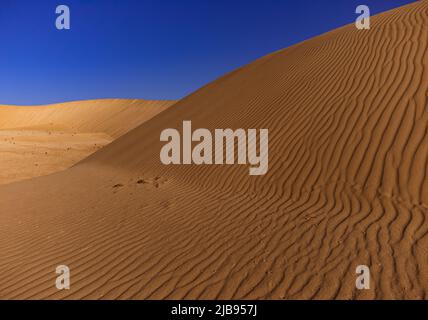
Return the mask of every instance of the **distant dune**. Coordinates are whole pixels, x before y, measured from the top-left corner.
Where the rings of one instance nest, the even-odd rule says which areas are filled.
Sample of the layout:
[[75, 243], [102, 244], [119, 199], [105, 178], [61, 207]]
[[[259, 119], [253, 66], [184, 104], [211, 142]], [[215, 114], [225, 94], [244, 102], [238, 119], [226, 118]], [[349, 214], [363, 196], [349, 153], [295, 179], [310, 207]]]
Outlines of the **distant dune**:
[[14, 106], [4, 106], [0, 105], [0, 130], [11, 129], [33, 129], [52, 130], [79, 133], [104, 133], [116, 138], [134, 128], [170, 106], [177, 101], [152, 100], [108, 99], [101, 99], [97, 100], [88, 100], [32, 107]]
[[[370, 31], [361, 31], [350, 25], [264, 57], [211, 83], [119, 138], [70, 169], [48, 176], [0, 186], [0, 298], [89, 299], [351, 299], [427, 299], [428, 291], [428, 111], [427, 107], [428, 75], [428, 1], [421, 1], [374, 17]], [[249, 176], [247, 166], [164, 166], [159, 162], [160, 132], [166, 128], [181, 128], [182, 120], [191, 120], [194, 128], [269, 128], [269, 172], [263, 176]], [[58, 292], [55, 287], [55, 267], [63, 263], [71, 268], [71, 290]], [[359, 291], [355, 287], [357, 265], [368, 265], [371, 272], [371, 289]]]
[[174, 103], [174, 101], [156, 101], [109, 99], [82, 101], [51, 105], [26, 107], [20, 106], [0, 106], [0, 179], [0, 184], [3, 184], [44, 175], [69, 168], [69, 167], [112, 141], [116, 138], [148, 120]]

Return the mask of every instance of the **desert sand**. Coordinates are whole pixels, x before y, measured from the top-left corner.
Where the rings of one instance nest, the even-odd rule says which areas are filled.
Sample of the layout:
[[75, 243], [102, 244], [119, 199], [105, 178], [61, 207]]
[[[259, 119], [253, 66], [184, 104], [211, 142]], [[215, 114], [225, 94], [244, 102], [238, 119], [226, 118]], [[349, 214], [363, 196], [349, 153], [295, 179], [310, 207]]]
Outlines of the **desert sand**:
[[[427, 106], [428, 72], [428, 1], [421, 1], [374, 17], [370, 31], [357, 29], [350, 25], [264, 57], [213, 82], [120, 137], [69, 169], [46, 176], [0, 186], [0, 299], [373, 299], [427, 299], [428, 291], [428, 111]], [[246, 166], [166, 166], [159, 163], [160, 133], [165, 128], [180, 128], [183, 120], [190, 120], [196, 128], [269, 128], [269, 172], [263, 176], [249, 176]], [[64, 264], [71, 269], [71, 290], [58, 291], [55, 287], [55, 267]], [[371, 272], [371, 290], [356, 290], [355, 267], [367, 264]]]
[[0, 106], [0, 184], [4, 184], [49, 174], [66, 169], [130, 130], [145, 122], [175, 102], [176, 101], [155, 101], [108, 99], [101, 99], [40, 106]]

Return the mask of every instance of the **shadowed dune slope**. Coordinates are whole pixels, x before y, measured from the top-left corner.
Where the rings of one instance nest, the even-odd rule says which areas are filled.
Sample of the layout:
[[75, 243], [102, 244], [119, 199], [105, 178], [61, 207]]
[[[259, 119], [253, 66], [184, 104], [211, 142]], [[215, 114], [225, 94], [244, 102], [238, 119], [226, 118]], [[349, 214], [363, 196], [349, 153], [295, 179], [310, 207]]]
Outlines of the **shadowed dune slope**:
[[98, 100], [87, 100], [41, 106], [24, 107], [22, 106], [0, 106], [0, 130], [21, 129], [32, 129], [51, 130], [82, 133], [105, 133], [115, 138], [125, 133], [139, 125], [170, 106], [177, 101], [164, 101], [113, 99], [100, 99]]
[[[427, 103], [428, 81], [428, 1], [421, 1], [374, 17], [371, 30], [360, 31], [351, 25], [264, 57], [208, 85], [112, 143], [69, 170], [58, 174], [0, 187], [0, 298], [60, 298], [159, 299], [163, 298], [278, 299], [389, 299], [393, 298], [428, 299], [428, 180], [426, 176], [428, 156], [428, 114]], [[269, 172], [263, 176], [249, 176], [248, 166], [162, 166], [159, 161], [160, 133], [164, 128], [181, 128], [182, 120], [191, 120], [194, 128], [269, 128]], [[55, 266], [67, 264], [72, 271], [71, 290], [59, 292], [55, 288]], [[357, 265], [368, 265], [371, 272], [370, 290], [355, 290]]]

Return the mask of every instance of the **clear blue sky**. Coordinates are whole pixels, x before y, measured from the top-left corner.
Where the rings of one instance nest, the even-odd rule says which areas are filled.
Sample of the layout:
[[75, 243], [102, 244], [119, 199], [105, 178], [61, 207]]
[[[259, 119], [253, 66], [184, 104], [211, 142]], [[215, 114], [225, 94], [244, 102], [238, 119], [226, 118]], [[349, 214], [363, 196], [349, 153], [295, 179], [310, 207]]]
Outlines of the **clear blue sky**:
[[[189, 94], [203, 85], [234, 69], [273, 51], [283, 48], [354, 21], [356, 17], [355, 9], [358, 4], [369, 5], [373, 14], [414, 2], [410, 0], [205, 0], [38, 0], [0, 0], [0, 104], [27, 105], [96, 98], [110, 98], [177, 99]], [[55, 28], [55, 7], [61, 4], [69, 5], [71, 12], [71, 31], [60, 31]]]

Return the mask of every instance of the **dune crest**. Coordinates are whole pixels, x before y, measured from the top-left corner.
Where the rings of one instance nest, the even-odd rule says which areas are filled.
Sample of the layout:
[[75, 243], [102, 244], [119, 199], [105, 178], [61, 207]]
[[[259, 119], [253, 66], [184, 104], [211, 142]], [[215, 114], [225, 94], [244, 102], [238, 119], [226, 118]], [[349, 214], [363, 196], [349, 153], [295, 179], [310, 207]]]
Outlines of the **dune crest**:
[[103, 99], [96, 100], [88, 100], [29, 107], [21, 106], [10, 106], [0, 105], [0, 130], [13, 129], [26, 129], [62, 131], [80, 133], [105, 133], [116, 139], [120, 136], [146, 121], [155, 115], [164, 110], [176, 102], [171, 100]]
[[[421, 1], [374, 17], [370, 31], [361, 31], [350, 25], [264, 57], [211, 83], [62, 173], [0, 187], [0, 298], [101, 299], [386, 299], [426, 299], [428, 291], [428, 182], [426, 178], [428, 154], [427, 64], [428, 52], [428, 1]], [[243, 166], [163, 166], [159, 159], [160, 134], [164, 128], [179, 128], [187, 119], [200, 128], [269, 128], [269, 171], [264, 176], [250, 176]], [[56, 291], [54, 267], [65, 263], [71, 268], [72, 283], [70, 291]], [[367, 264], [372, 276], [370, 290], [356, 290], [356, 267]]]

